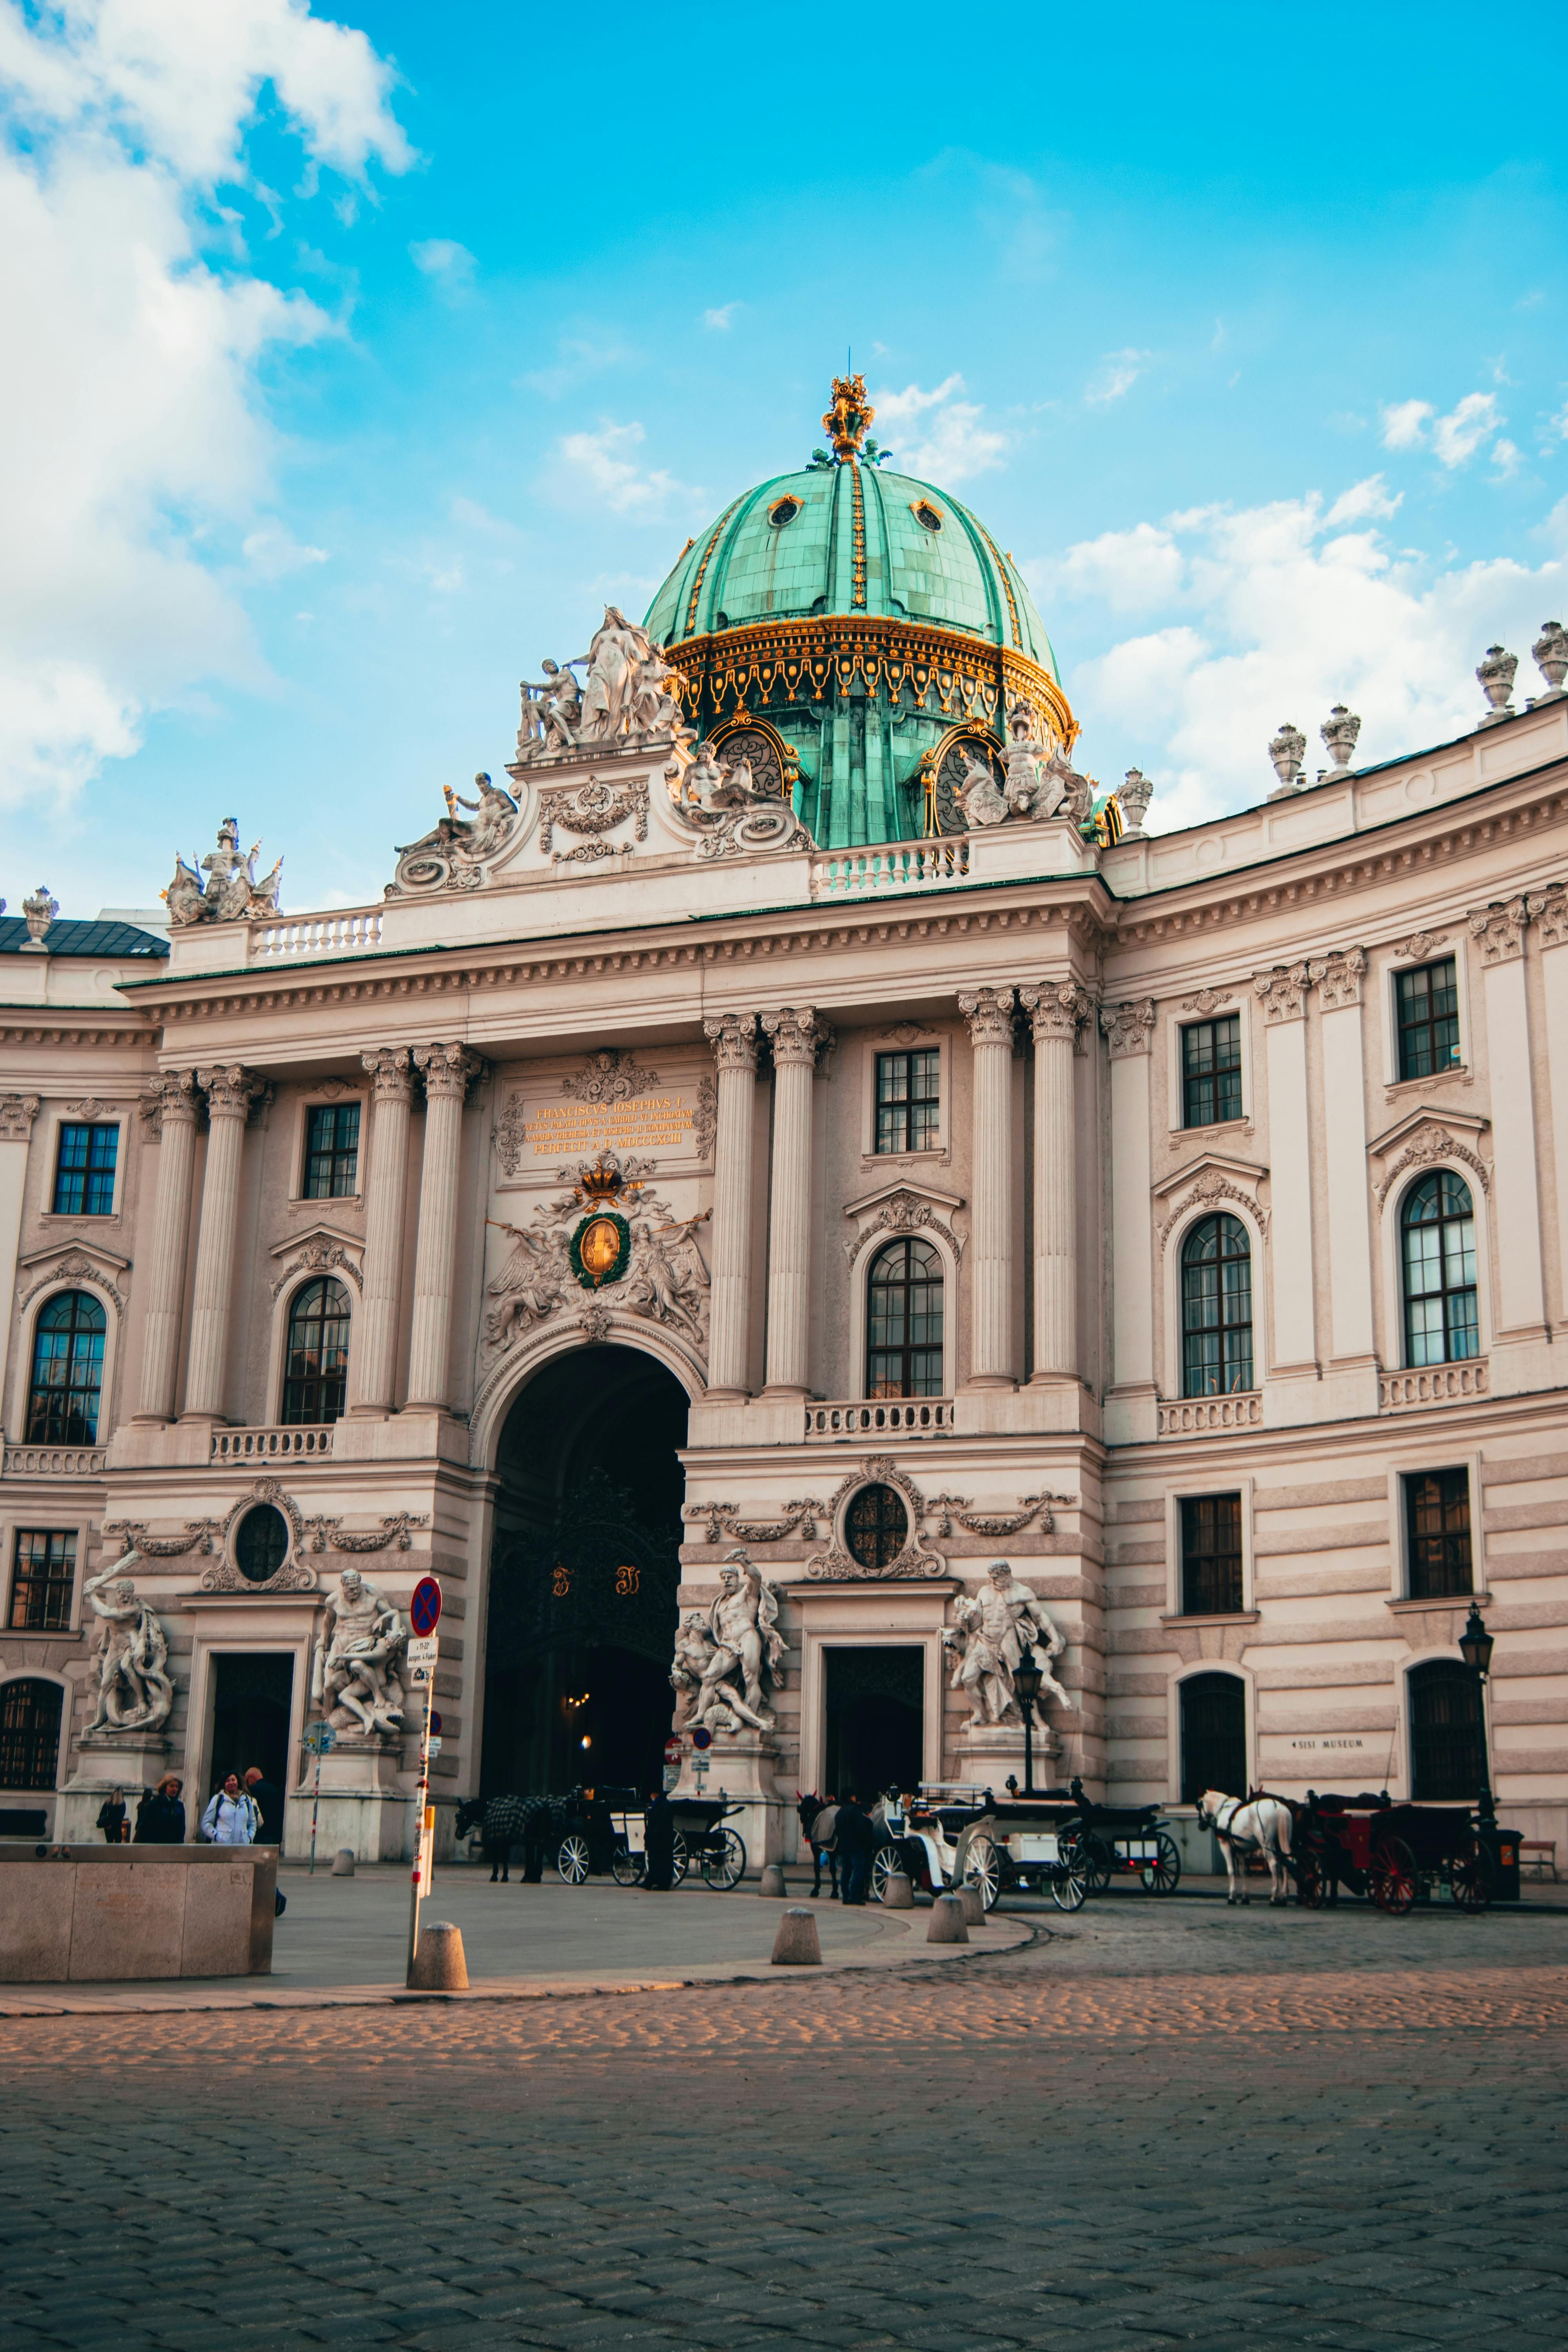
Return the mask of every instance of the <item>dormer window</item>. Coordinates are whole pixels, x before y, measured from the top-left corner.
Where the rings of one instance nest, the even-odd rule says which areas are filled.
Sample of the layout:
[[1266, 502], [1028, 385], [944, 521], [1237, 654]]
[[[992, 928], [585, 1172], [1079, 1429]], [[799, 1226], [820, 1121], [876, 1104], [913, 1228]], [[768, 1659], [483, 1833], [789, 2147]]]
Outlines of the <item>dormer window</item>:
[[943, 517], [930, 500], [921, 500], [912, 505], [911, 509], [915, 519], [921, 528], [932, 533], [940, 532], [943, 528]]
[[769, 522], [776, 529], [782, 529], [793, 521], [802, 510], [802, 501], [792, 497], [784, 497], [776, 501], [769, 510]]

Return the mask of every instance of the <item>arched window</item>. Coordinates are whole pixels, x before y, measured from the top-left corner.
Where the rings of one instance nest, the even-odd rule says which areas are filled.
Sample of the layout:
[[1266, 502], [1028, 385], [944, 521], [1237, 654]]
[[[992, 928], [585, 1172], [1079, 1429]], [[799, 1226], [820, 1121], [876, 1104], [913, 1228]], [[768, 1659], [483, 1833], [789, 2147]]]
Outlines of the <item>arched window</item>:
[[1203, 1218], [1184, 1241], [1182, 1258], [1183, 1347], [1183, 1394], [1187, 1397], [1213, 1396], [1248, 1391], [1255, 1387], [1249, 1241], [1247, 1230], [1234, 1215], [1219, 1214]]
[[1247, 1796], [1248, 1784], [1247, 1755], [1245, 1685], [1238, 1676], [1218, 1673], [1193, 1675], [1179, 1685], [1181, 1717], [1181, 1801], [1191, 1802], [1210, 1790], [1239, 1797]]
[[88, 1294], [74, 1290], [51, 1298], [37, 1318], [26, 1423], [26, 1444], [91, 1445], [97, 1439], [106, 1328], [103, 1306]]
[[887, 1485], [876, 1484], [861, 1487], [852, 1498], [846, 1517], [846, 1545], [852, 1558], [863, 1568], [876, 1571], [889, 1568], [905, 1546], [909, 1531], [908, 1515], [900, 1494]]
[[0, 1685], [0, 1789], [10, 1790], [53, 1790], [56, 1781], [63, 1696], [59, 1685], [37, 1679], [17, 1678]]
[[342, 1416], [344, 1409], [350, 1324], [349, 1298], [342, 1284], [332, 1278], [320, 1278], [308, 1283], [295, 1297], [289, 1312], [281, 1421], [285, 1423], [328, 1424]]
[[1479, 1682], [1474, 1671], [1458, 1660], [1436, 1660], [1413, 1669], [1408, 1677], [1411, 1734], [1412, 1794], [1415, 1800], [1474, 1801], [1483, 1780], [1483, 1733]]
[[1474, 1358], [1479, 1353], [1474, 1218], [1470, 1191], [1457, 1176], [1444, 1169], [1426, 1177], [1410, 1191], [1401, 1213], [1406, 1365], [1415, 1367]]
[[908, 1237], [888, 1244], [876, 1256], [869, 1274], [867, 1393], [869, 1398], [937, 1397], [942, 1393], [943, 1348], [942, 1264], [933, 1244]]

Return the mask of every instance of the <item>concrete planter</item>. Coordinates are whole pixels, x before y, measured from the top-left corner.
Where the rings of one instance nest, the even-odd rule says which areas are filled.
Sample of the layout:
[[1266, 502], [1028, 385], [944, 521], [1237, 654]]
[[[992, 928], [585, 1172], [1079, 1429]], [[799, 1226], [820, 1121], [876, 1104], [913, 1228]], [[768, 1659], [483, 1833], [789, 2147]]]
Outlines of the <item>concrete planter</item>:
[[278, 1862], [276, 1847], [31, 1845], [18, 1843], [0, 1845], [0, 1982], [52, 1983], [270, 1974]]

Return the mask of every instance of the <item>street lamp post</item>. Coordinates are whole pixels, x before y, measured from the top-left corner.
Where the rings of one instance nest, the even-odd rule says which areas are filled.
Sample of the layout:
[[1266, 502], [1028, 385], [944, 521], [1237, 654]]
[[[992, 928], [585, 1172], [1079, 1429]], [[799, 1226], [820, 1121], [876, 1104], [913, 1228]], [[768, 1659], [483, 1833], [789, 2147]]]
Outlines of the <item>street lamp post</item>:
[[1477, 1675], [1479, 1693], [1482, 1737], [1481, 1778], [1478, 1810], [1482, 1827], [1495, 1831], [1497, 1824], [1495, 1801], [1491, 1786], [1487, 1696], [1494, 1640], [1489, 1633], [1477, 1604], [1472, 1601], [1467, 1622], [1458, 1643], [1464, 1661]]
[[1024, 1723], [1026, 1747], [1024, 1795], [1034, 1795], [1033, 1781], [1032, 1730], [1035, 1706], [1043, 1678], [1042, 1670], [1035, 1664], [1031, 1652], [1026, 1652], [1024, 1659], [1013, 1670], [1013, 1680]]

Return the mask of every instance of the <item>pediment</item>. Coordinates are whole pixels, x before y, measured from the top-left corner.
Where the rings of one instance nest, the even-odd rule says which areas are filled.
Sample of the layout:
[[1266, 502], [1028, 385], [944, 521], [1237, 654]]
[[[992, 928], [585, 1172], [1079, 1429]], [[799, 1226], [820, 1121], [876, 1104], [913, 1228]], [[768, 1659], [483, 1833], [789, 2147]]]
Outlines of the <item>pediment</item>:
[[1214, 1171], [1222, 1179], [1255, 1188], [1268, 1176], [1268, 1165], [1217, 1152], [1206, 1151], [1202, 1153], [1179, 1170], [1162, 1178], [1152, 1185], [1152, 1192], [1156, 1199], [1164, 1197], [1189, 1184], [1206, 1171]]
[[1474, 1139], [1491, 1126], [1489, 1118], [1476, 1114], [1456, 1111], [1448, 1108], [1424, 1105], [1411, 1109], [1396, 1123], [1368, 1144], [1368, 1150], [1375, 1156], [1383, 1157], [1410, 1139], [1417, 1130], [1429, 1126], [1439, 1126], [1448, 1130], [1467, 1133]]
[[964, 1197], [932, 1184], [919, 1177], [900, 1175], [844, 1204], [844, 1215], [852, 1217], [874, 1212], [897, 1196], [910, 1196], [950, 1214], [964, 1206]]
[[319, 1242], [343, 1247], [363, 1255], [364, 1244], [363, 1235], [323, 1221], [319, 1221], [270, 1246], [269, 1255], [275, 1258], [303, 1250], [310, 1244]]
[[42, 1265], [72, 1254], [83, 1254], [103, 1265], [122, 1272], [130, 1270], [132, 1262], [130, 1257], [104, 1247], [92, 1234], [78, 1233], [59, 1239], [38, 1250], [19, 1255], [16, 1262], [18, 1267], [25, 1270]]

